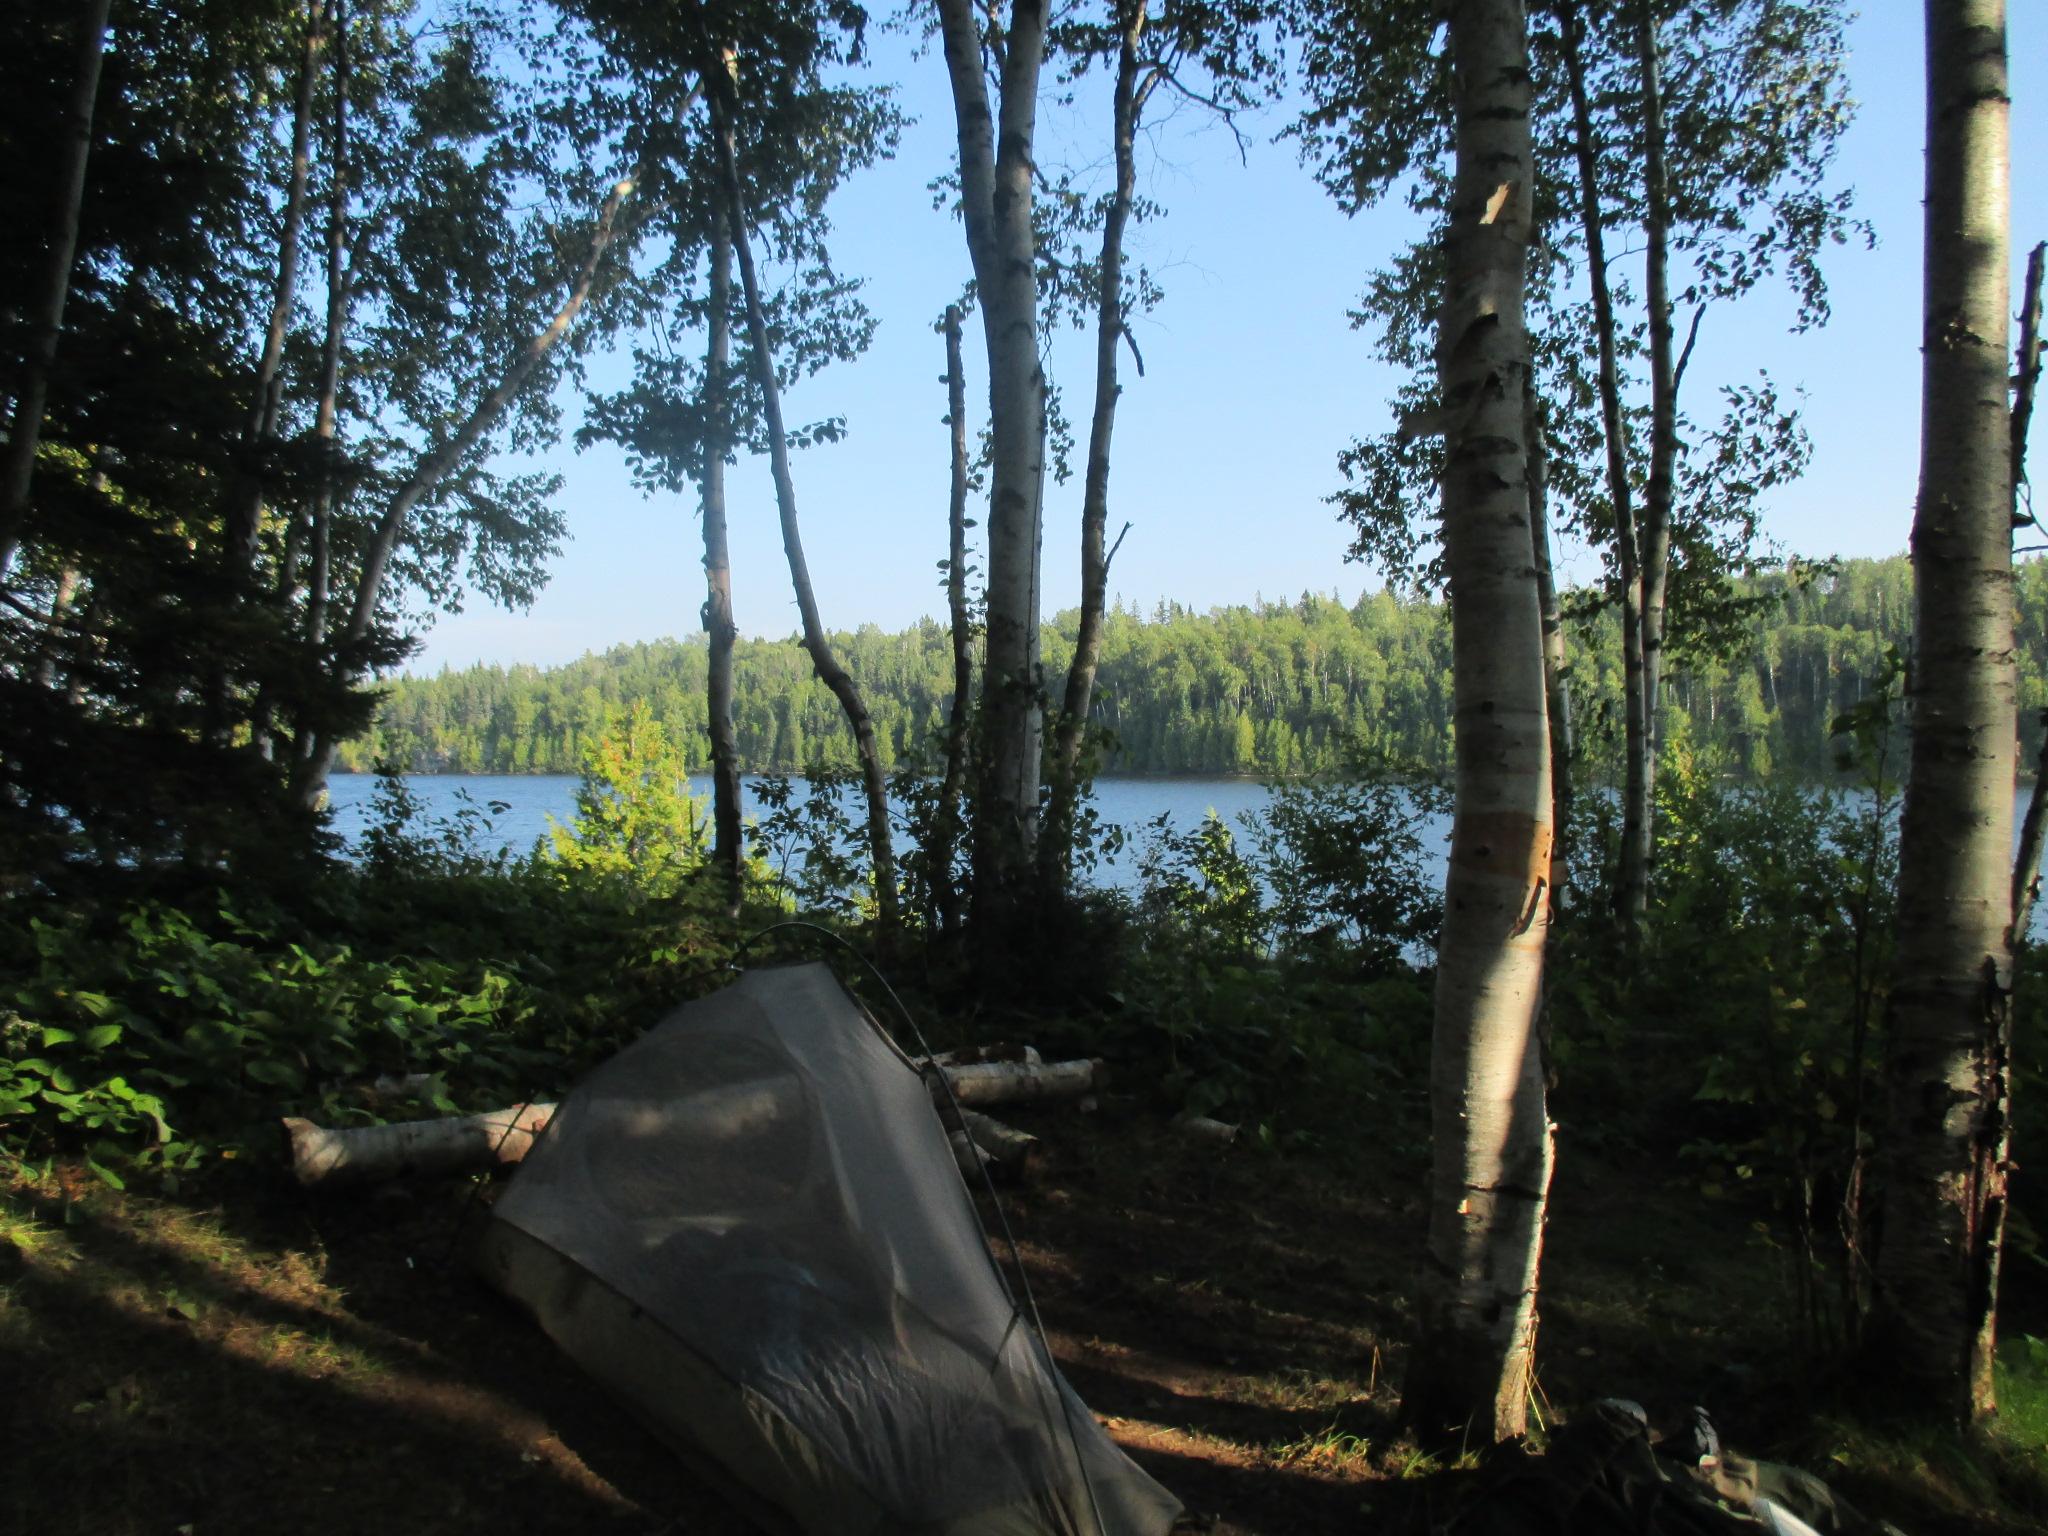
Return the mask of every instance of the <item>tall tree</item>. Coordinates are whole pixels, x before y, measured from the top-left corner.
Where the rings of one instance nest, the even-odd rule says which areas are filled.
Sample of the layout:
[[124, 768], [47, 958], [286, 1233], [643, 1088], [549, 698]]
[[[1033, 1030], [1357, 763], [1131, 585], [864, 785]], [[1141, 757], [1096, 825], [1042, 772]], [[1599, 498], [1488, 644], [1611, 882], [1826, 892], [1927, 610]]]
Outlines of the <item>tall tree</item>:
[[707, 593], [702, 623], [708, 637], [707, 720], [713, 771], [713, 863], [723, 874], [735, 899], [740, 891], [743, 851], [740, 798], [740, 771], [733, 717], [733, 650], [736, 639], [725, 493], [725, 469], [731, 441], [729, 391], [732, 241], [723, 220], [712, 220], [704, 375], [704, 426], [700, 483]]
[[773, 345], [748, 231], [749, 217], [739, 173], [731, 115], [733, 108], [730, 80], [722, 76], [709, 82], [708, 97], [723, 186], [726, 216], [740, 275], [785, 552], [801, 618], [803, 641], [819, 679], [838, 699], [855, 737], [868, 807], [868, 837], [879, 920], [886, 932], [897, 923], [898, 894], [886, 781], [871, 716], [857, 683], [841, 664], [822, 621], [803, 548]]
[[[1034, 210], [1034, 136], [1048, 25], [1049, 0], [1014, 0], [989, 7], [984, 28], [972, 0], [935, 0], [955, 114], [961, 205], [989, 365], [990, 440], [985, 649], [976, 768], [978, 785], [973, 830], [973, 917], [986, 942], [1000, 948], [1011, 939], [1031, 897], [1036, 871], [1043, 708], [1039, 626], [1042, 505], [1046, 441], [1046, 383], [1039, 355], [1039, 302]], [[991, 65], [998, 86], [992, 105], [987, 70]]]
[[946, 723], [942, 778], [927, 858], [940, 927], [949, 934], [958, 928], [962, 913], [955, 864], [962, 823], [963, 796], [969, 764], [974, 626], [968, 589], [967, 508], [972, 479], [968, 445], [961, 308], [949, 304], [941, 321], [945, 349], [949, 439], [948, 553], [945, 570], [953, 685]]
[[[654, 186], [647, 226], [668, 249], [633, 282], [642, 324], [632, 385], [593, 400], [578, 442], [614, 441], [624, 448], [636, 482], [650, 492], [697, 484], [703, 516], [708, 737], [713, 767], [714, 858], [737, 894], [742, 855], [732, 656], [736, 639], [725, 490], [726, 469], [739, 448], [770, 456], [780, 494], [791, 448], [837, 437], [836, 419], [791, 430], [781, 421], [781, 385], [861, 353], [873, 328], [854, 283], [834, 272], [827, 247], [826, 200], [843, 181], [891, 148], [897, 120], [884, 91], [823, 81], [828, 67], [853, 62], [858, 18], [827, 5], [729, 8], [715, 18], [584, 0], [624, 79], [622, 136], [637, 146]], [[757, 277], [735, 290], [732, 271], [737, 244], [750, 231], [762, 233], [784, 276], [774, 291]], [[726, 145], [706, 120], [705, 57], [719, 89], [747, 226], [728, 205]], [[790, 545], [808, 630], [817, 610], [799, 540]], [[745, 41], [745, 57], [722, 63], [726, 44], [703, 30], [709, 24]], [[702, 366], [688, 361], [702, 331]], [[824, 665], [844, 673], [827, 643]], [[740, 357], [734, 359], [734, 319], [740, 322]], [[793, 499], [784, 524], [795, 539]]]
[[1437, 343], [1440, 418], [1444, 423], [1441, 532], [1453, 630], [1456, 797], [1437, 974], [1431, 1069], [1432, 1167], [1427, 1255], [1420, 1284], [1419, 1334], [1407, 1381], [1407, 1411], [1428, 1433], [1467, 1425], [1497, 1441], [1522, 1435], [1533, 1374], [1538, 1270], [1553, 1147], [1536, 1028], [1548, 923], [1552, 804], [1543, 638], [1534, 566], [1524, 404], [1532, 364], [1523, 311], [1534, 176], [1525, 21], [1520, 0], [1454, 0], [1448, 8], [1455, 162], [1444, 239], [1445, 280]]
[[47, 228], [39, 289], [32, 302], [30, 330], [14, 390], [7, 446], [0, 460], [0, 583], [4, 583], [22, 535], [41, 437], [50, 375], [56, 359], [77, 249], [81, 204], [84, 197], [111, 0], [86, 0], [77, 7], [72, 87], [69, 95], [54, 203]]
[[[1110, 567], [1118, 545], [1108, 539], [1112, 450], [1122, 384], [1118, 359], [1127, 342], [1137, 356], [1130, 323], [1136, 311], [1157, 297], [1148, 273], [1129, 271], [1126, 246], [1132, 221], [1139, 213], [1137, 143], [1150, 103], [1162, 90], [1180, 102], [1192, 102], [1230, 124], [1277, 72], [1263, 41], [1266, 8], [1246, 0], [1114, 0], [1101, 23], [1069, 17], [1053, 28], [1048, 48], [1063, 61], [1065, 75], [1077, 77], [1098, 60], [1113, 60], [1110, 100], [1111, 185], [1093, 207], [1077, 195], [1064, 199], [1068, 206], [1089, 209], [1081, 221], [1100, 224], [1093, 256], [1055, 269], [1050, 285], [1054, 305], [1076, 298], [1095, 336], [1093, 390], [1083, 485], [1077, 630], [1047, 762], [1049, 792], [1039, 848], [1042, 881], [1049, 895], [1058, 896], [1070, 874], [1075, 814], [1083, 786], [1085, 740], [1101, 651]], [[1077, 274], [1082, 292], [1069, 294], [1063, 271]]]
[[1928, 0], [1921, 455], [1912, 544], [1915, 572], [1914, 658], [1908, 688], [1911, 758], [1901, 827], [1895, 975], [1888, 1014], [1892, 1098], [1885, 1145], [1886, 1189], [1869, 1348], [1875, 1368], [1929, 1412], [1967, 1421], [1995, 1411], [1992, 1363], [2009, 1157], [2012, 819], [2016, 713], [2011, 577], [2012, 425], [2008, 407], [2009, 105], [2004, 0]]

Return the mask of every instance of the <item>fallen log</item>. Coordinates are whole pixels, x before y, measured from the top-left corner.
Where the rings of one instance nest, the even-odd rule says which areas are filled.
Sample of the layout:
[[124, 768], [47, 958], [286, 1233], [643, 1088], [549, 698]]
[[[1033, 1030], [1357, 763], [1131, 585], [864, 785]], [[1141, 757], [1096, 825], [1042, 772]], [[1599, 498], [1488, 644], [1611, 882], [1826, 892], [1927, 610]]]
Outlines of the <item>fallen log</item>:
[[994, 1160], [994, 1170], [1017, 1181], [1030, 1181], [1038, 1176], [1042, 1159], [1042, 1144], [1038, 1138], [984, 1115], [963, 1108], [961, 1115], [966, 1134], [977, 1148]]
[[1175, 1130], [1185, 1138], [1225, 1146], [1233, 1144], [1240, 1134], [1239, 1126], [1208, 1117], [1190, 1114], [1179, 1117], [1173, 1123]]
[[965, 1107], [1081, 1097], [1105, 1087], [1108, 1075], [1105, 1063], [1100, 1058], [1059, 1062], [997, 1061], [939, 1066], [956, 1102]]
[[287, 1117], [281, 1121], [295, 1178], [304, 1187], [376, 1182], [403, 1175], [474, 1171], [521, 1162], [555, 1111], [552, 1103], [529, 1103], [487, 1113], [451, 1118], [344, 1128], [325, 1128], [303, 1118]]
[[[554, 1113], [553, 1103], [530, 1103], [479, 1115], [332, 1129], [295, 1116], [281, 1121], [295, 1180], [303, 1187], [366, 1184], [403, 1176], [474, 1172], [521, 1162]], [[1026, 1179], [1038, 1172], [1038, 1139], [964, 1108], [967, 1103], [1001, 1101], [1002, 1097], [1057, 1098], [1084, 1091], [1101, 1064], [1081, 1061], [1046, 1065], [1018, 1062], [984, 1064], [1029, 1069], [1024, 1076], [979, 1079], [983, 1064], [942, 1068], [962, 1107], [960, 1123], [951, 1123], [942, 1092], [935, 1092], [957, 1161], [972, 1181], [985, 1163], [998, 1179]], [[793, 1080], [766, 1079], [695, 1095], [669, 1104], [636, 1106], [624, 1129], [629, 1135], [660, 1136], [680, 1130], [719, 1142], [765, 1129], [795, 1109], [800, 1094]]]

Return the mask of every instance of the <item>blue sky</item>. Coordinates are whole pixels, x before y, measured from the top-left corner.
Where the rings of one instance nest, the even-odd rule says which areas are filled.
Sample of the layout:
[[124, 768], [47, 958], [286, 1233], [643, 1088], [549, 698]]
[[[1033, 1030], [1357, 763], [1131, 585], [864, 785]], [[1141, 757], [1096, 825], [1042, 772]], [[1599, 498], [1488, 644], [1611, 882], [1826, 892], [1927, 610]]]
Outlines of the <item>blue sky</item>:
[[[1380, 577], [1343, 559], [1349, 538], [1323, 499], [1339, 484], [1334, 457], [1352, 437], [1385, 429], [1394, 377], [1346, 320], [1367, 275], [1411, 230], [1398, 207], [1345, 219], [1275, 135], [1290, 117], [1279, 107], [1249, 123], [1245, 161], [1228, 133], [1186, 114], [1158, 129], [1140, 166], [1166, 215], [1137, 232], [1134, 253], [1160, 277], [1167, 297], [1137, 328], [1147, 376], [1125, 367], [1112, 484], [1111, 527], [1133, 524], [1112, 572], [1112, 590], [1146, 609], [1163, 597], [1197, 608], [1334, 589], [1348, 601]], [[862, 278], [880, 326], [867, 357], [808, 382], [789, 399], [791, 419], [844, 415], [846, 440], [799, 455], [795, 469], [808, 556], [826, 623], [900, 628], [944, 609], [935, 563], [945, 552], [946, 464], [941, 342], [930, 326], [969, 273], [962, 232], [926, 189], [954, 156], [942, 60], [888, 34], [876, 39], [877, 75], [898, 82], [911, 123], [895, 160], [859, 177], [833, 204], [835, 261]], [[1879, 232], [1878, 249], [1839, 248], [1827, 264], [1835, 314], [1823, 331], [1792, 336], [1790, 296], [1770, 290], [1707, 317], [1688, 384], [1744, 380], [1765, 367], [1785, 386], [1803, 385], [1815, 459], [1805, 480], [1775, 496], [1765, 530], [1786, 551], [1808, 556], [1892, 554], [1906, 546], [1917, 457], [1922, 98], [1920, 5], [1874, 0], [1851, 30], [1851, 77], [1860, 108], [1838, 170]], [[549, 463], [563, 473], [571, 541], [531, 610], [510, 614], [480, 606], [436, 621], [410, 671], [485, 662], [554, 664], [622, 642], [694, 633], [704, 589], [695, 499], [636, 492], [615, 450], [564, 448]], [[730, 478], [735, 607], [744, 634], [781, 636], [797, 628], [765, 461], [744, 461]], [[2025, 248], [2048, 235], [2048, 176], [2027, 146], [2048, 144], [2040, 62], [2048, 59], [2048, 6], [2012, 6], [2015, 294]], [[1048, 613], [1078, 600], [1079, 476], [1046, 494], [1045, 590]], [[1049, 110], [1041, 122], [1041, 159], [1094, 165], [1102, 156], [1100, 119]], [[1092, 343], [1077, 332], [1056, 343], [1050, 366], [1067, 385], [1070, 412], [1085, 423]], [[985, 384], [970, 325], [969, 410], [985, 412]], [[1591, 556], [1566, 544], [1559, 552], [1567, 571], [1593, 572]], [[606, 386], [620, 370], [599, 362], [592, 376]]]

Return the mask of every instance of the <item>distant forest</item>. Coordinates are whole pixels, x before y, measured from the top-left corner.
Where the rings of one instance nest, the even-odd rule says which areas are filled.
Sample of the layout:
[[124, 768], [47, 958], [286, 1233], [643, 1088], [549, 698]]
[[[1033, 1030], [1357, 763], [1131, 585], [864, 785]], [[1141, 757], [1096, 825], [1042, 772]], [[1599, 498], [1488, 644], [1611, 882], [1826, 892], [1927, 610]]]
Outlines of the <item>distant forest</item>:
[[[1447, 609], [1433, 598], [1382, 591], [1349, 605], [1318, 595], [1196, 613], [1167, 602], [1148, 615], [1120, 606], [1107, 618], [1095, 717], [1115, 738], [1100, 767], [1108, 773], [1303, 775], [1341, 767], [1350, 750], [1443, 769], [1450, 763], [1451, 656]], [[1878, 684], [1890, 646], [1906, 651], [1911, 615], [1911, 567], [1905, 557], [1843, 562], [1834, 573], [1801, 584], [1773, 575], [1746, 585], [1755, 602], [1719, 656], [1678, 658], [1664, 700], [1667, 739], [1678, 732], [1733, 772], [1817, 776], [1833, 769], [1832, 720]], [[387, 761], [413, 772], [574, 773], [585, 744], [635, 701], [646, 701], [698, 766], [710, 761], [704, 718], [706, 643], [698, 637], [626, 645], [555, 668], [485, 666], [393, 680], [369, 734], [346, 745], [338, 766], [361, 771]], [[795, 640], [741, 640], [736, 655], [736, 725], [746, 771], [787, 772], [855, 763], [843, 716]], [[940, 740], [952, 690], [947, 630], [930, 619], [900, 634], [869, 626], [834, 638], [873, 712], [886, 764], [900, 763]], [[1621, 660], [1614, 616], [1596, 612], [1573, 625], [1573, 687], [1583, 749], [1597, 765], [1611, 755], [1620, 717]], [[2016, 568], [2023, 749], [2032, 762], [2048, 697], [2048, 562], [2035, 560]], [[1074, 640], [1074, 614], [1064, 612], [1044, 630], [1048, 676], [1063, 676]]]

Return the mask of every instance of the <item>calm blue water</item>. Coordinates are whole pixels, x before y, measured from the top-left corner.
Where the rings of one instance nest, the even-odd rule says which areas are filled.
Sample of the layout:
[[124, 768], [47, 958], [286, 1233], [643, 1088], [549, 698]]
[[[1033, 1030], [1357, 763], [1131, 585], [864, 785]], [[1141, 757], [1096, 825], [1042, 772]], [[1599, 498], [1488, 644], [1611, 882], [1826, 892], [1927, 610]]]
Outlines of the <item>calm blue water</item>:
[[[1122, 826], [1129, 839], [1120, 853], [1098, 865], [1094, 882], [1112, 888], [1133, 888], [1137, 883], [1137, 843], [1147, 823], [1166, 812], [1178, 830], [1192, 830], [1210, 809], [1216, 810], [1246, 847], [1247, 818], [1267, 805], [1271, 794], [1257, 782], [1225, 779], [1113, 778], [1096, 781], [1095, 804], [1102, 821]], [[576, 776], [419, 775], [407, 778], [429, 824], [458, 810], [464, 793], [485, 810], [491, 825], [477, 841], [487, 852], [503, 848], [522, 853], [547, 834], [550, 815], [565, 822], [572, 818]], [[363, 832], [376, 779], [368, 774], [336, 774], [328, 786], [336, 831], [352, 843]], [[1448, 854], [1449, 818], [1441, 818], [1425, 841], [1432, 880], [1441, 880]], [[2037, 942], [2048, 939], [2048, 900], [2037, 906], [2030, 931]], [[2015, 841], [2029, 791], [2024, 785], [2015, 793]], [[743, 815], [753, 815], [752, 780], [743, 781]], [[692, 789], [708, 801], [711, 791], [709, 777], [692, 779]], [[503, 811], [487, 809], [491, 801], [504, 805]], [[849, 809], [859, 813], [849, 795]]]
[[[1192, 830], [1212, 808], [1229, 824], [1242, 843], [1247, 833], [1246, 816], [1264, 808], [1270, 797], [1265, 787], [1255, 782], [1226, 779], [1128, 779], [1100, 779], [1095, 786], [1095, 805], [1102, 820], [1122, 826], [1131, 839], [1121, 853], [1098, 868], [1096, 882], [1118, 889], [1136, 884], [1136, 840], [1146, 823], [1163, 813], [1171, 814], [1176, 829]], [[491, 826], [477, 841], [486, 852], [506, 849], [522, 853], [547, 834], [549, 816], [566, 823], [573, 818], [577, 778], [572, 775], [444, 775], [411, 775], [405, 782], [420, 801], [425, 823], [446, 818], [461, 807], [463, 793], [484, 810]], [[367, 825], [369, 805], [377, 780], [370, 774], [335, 774], [328, 788], [335, 830], [353, 845]], [[753, 780], [744, 780], [742, 814], [750, 817], [758, 810], [752, 796]], [[708, 801], [712, 785], [708, 776], [691, 780], [693, 791]], [[502, 812], [488, 809], [492, 801], [504, 805]], [[1438, 850], [1438, 859], [1447, 858], [1447, 846]]]

